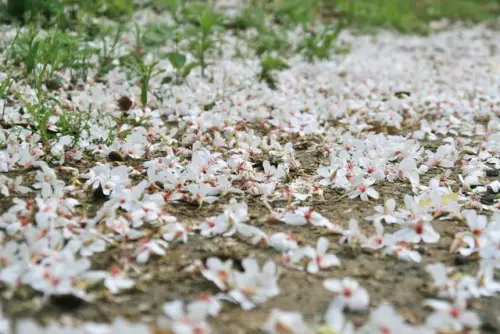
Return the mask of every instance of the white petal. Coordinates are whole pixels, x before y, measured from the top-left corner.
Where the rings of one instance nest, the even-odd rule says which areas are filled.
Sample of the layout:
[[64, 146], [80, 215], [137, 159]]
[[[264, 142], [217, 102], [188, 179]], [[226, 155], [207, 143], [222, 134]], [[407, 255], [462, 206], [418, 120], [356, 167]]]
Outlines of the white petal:
[[327, 268], [332, 266], [336, 266], [340, 265], [340, 261], [336, 255], [332, 254], [328, 254], [323, 257], [322, 258], [320, 265], [321, 265], [321, 268]]
[[328, 248], [329, 242], [327, 238], [325, 237], [320, 237], [317, 242], [317, 254], [320, 256], [326, 255], [325, 254]]
[[337, 293], [341, 292], [343, 288], [342, 283], [340, 280], [336, 279], [327, 279], [323, 282], [323, 286], [327, 289], [333, 292], [337, 292]]

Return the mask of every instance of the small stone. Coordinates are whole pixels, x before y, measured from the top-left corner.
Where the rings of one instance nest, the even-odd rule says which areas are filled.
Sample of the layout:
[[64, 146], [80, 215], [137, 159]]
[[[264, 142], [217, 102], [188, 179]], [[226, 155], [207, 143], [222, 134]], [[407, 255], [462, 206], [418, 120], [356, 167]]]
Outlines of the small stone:
[[94, 199], [99, 200], [107, 199], [108, 197], [108, 196], [104, 194], [102, 187], [99, 184], [99, 188], [98, 186], [93, 192], [93, 195]]
[[83, 300], [73, 295], [55, 295], [50, 298], [52, 304], [58, 307], [59, 308], [67, 311], [74, 310], [78, 308], [84, 304]]
[[500, 171], [498, 170], [493, 169], [489, 169], [487, 170], [486, 171], [486, 176], [489, 177], [498, 177], [500, 175]]
[[457, 255], [455, 258], [454, 262], [456, 266], [464, 265], [468, 263], [468, 258], [462, 255]]
[[489, 193], [482, 197], [481, 196], [480, 202], [485, 205], [493, 205], [495, 200], [496, 195], [494, 194]]
[[397, 91], [393, 94], [398, 98], [410, 97], [411, 96], [411, 92], [407, 91]]
[[111, 161], [124, 161], [124, 159], [121, 154], [116, 151], [111, 151], [108, 156]]
[[56, 90], [62, 87], [61, 81], [55, 78], [53, 78], [46, 81], [45, 84], [47, 88], [47, 89], [52, 90]]
[[120, 110], [124, 111], [128, 111], [132, 106], [133, 105], [133, 101], [129, 98], [126, 96], [121, 96], [117, 101], [118, 107], [119, 105]]
[[482, 324], [481, 329], [485, 331], [485, 332], [489, 332], [494, 333], [499, 331], [500, 329], [500, 327], [498, 327], [498, 324], [495, 324], [491, 322], [487, 321], [486, 321]]
[[425, 255], [425, 247], [423, 246], [421, 246], [417, 248], [417, 252], [422, 255]]

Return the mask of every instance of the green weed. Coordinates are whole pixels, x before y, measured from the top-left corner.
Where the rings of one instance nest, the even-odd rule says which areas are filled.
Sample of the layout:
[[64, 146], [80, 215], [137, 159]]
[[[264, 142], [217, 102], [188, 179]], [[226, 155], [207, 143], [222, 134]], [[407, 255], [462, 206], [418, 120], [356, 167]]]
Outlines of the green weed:
[[192, 23], [185, 36], [189, 38], [190, 51], [196, 59], [201, 69], [201, 73], [202, 77], [205, 77], [205, 72], [207, 65], [207, 54], [215, 47], [215, 31], [221, 24], [221, 16], [215, 12], [211, 8], [201, 5], [199, 6], [193, 6], [186, 8], [184, 14]]
[[275, 57], [266, 56], [261, 59], [261, 70], [259, 74], [259, 80], [266, 82], [268, 86], [272, 89], [277, 89], [276, 82], [277, 84], [275, 75], [276, 71], [280, 71], [289, 68], [289, 66], [283, 59]]
[[149, 63], [145, 61], [142, 57], [130, 55], [125, 57], [122, 57], [121, 61], [122, 65], [129, 69], [131, 72], [140, 78], [141, 86], [141, 93], [140, 97], [143, 108], [146, 108], [148, 101], [149, 84], [151, 79], [155, 77], [164, 72], [163, 70], [155, 69], [159, 62], [157, 61], [153, 61]]

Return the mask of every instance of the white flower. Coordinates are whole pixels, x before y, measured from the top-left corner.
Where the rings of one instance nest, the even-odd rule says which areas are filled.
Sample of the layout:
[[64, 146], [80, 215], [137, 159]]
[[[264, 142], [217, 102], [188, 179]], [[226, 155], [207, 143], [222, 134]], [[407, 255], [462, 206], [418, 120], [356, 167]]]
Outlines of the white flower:
[[461, 331], [465, 328], [476, 329], [481, 325], [481, 320], [474, 312], [466, 310], [466, 300], [459, 298], [453, 304], [442, 300], [430, 299], [425, 301], [425, 305], [432, 307], [436, 311], [426, 318], [426, 323], [429, 327], [439, 331]]
[[381, 222], [375, 222], [375, 224], [376, 234], [371, 236], [365, 240], [361, 243], [361, 247], [365, 248], [378, 249], [383, 248], [385, 245], [385, 238], [388, 237], [392, 237], [392, 235], [386, 234], [384, 236], [384, 228]]
[[428, 150], [426, 153], [428, 157], [427, 166], [438, 166], [448, 168], [453, 168], [456, 160], [456, 150], [451, 144], [447, 144], [438, 147], [436, 154]]
[[412, 222], [425, 221], [430, 221], [433, 219], [431, 214], [429, 212], [429, 208], [424, 206], [420, 206], [420, 200], [418, 197], [414, 197], [410, 195], [405, 195], [404, 200], [406, 209], [400, 209], [395, 215], [403, 221], [408, 220]]
[[328, 245], [329, 243], [327, 237], [320, 237], [317, 242], [316, 250], [310, 246], [295, 249], [290, 251], [285, 257], [292, 266], [296, 266], [296, 268], [301, 270], [306, 269], [310, 273], [317, 273], [321, 269], [326, 269], [330, 267], [340, 265], [340, 261], [335, 254], [327, 254]]
[[13, 240], [11, 240], [4, 244], [0, 245], [0, 267], [5, 268], [3, 267], [7, 267], [11, 264], [16, 260], [16, 255], [18, 251], [19, 247], [17, 242]]
[[278, 167], [272, 166], [269, 161], [265, 160], [263, 163], [264, 174], [258, 174], [256, 178], [257, 181], [262, 182], [267, 182], [267, 183], [275, 181], [279, 181], [285, 177], [286, 177], [286, 173], [285, 169], [282, 164], [278, 165]]
[[457, 251], [464, 256], [468, 256], [475, 252], [483, 246], [488, 246], [490, 239], [490, 232], [495, 229], [492, 223], [488, 228], [488, 220], [486, 216], [477, 214], [476, 210], [464, 210], [461, 214], [466, 220], [469, 230], [469, 231], [460, 232], [456, 233], [452, 244], [450, 248], [451, 253]]
[[269, 245], [271, 246], [277, 250], [284, 253], [290, 250], [297, 249], [298, 247], [295, 236], [293, 235], [282, 232], [278, 232], [270, 236], [268, 240]]
[[248, 212], [248, 205], [244, 202], [231, 202], [226, 208], [223, 213], [216, 217], [211, 217], [198, 227], [201, 231], [201, 235], [209, 237], [222, 234], [226, 237], [229, 237], [233, 235], [237, 232], [243, 232], [244, 235], [248, 235], [248, 229], [245, 229], [243, 222], [247, 220]]
[[91, 256], [95, 253], [103, 252], [106, 248], [106, 244], [104, 240], [100, 237], [97, 231], [93, 230], [83, 230], [78, 237], [79, 241], [81, 241], [81, 245], [80, 254], [85, 257]]
[[120, 290], [132, 288], [135, 284], [134, 280], [126, 278], [122, 271], [119, 267], [113, 267], [108, 275], [106, 274], [104, 282], [105, 287], [113, 294], [119, 293]]
[[154, 254], [162, 256], [166, 254], [165, 248], [169, 246], [165, 241], [157, 239], [151, 240], [147, 239], [142, 242], [142, 244], [137, 251], [136, 258], [137, 263], [144, 263], [148, 262], [150, 255]]
[[2, 307], [0, 304], [0, 334], [6, 334], [10, 333], [11, 328], [10, 326], [10, 322], [8, 319], [4, 318]]
[[400, 162], [398, 167], [404, 176], [408, 178], [411, 184], [413, 189], [415, 189], [419, 186], [420, 182], [420, 177], [419, 172], [415, 158], [411, 156], [407, 156]]
[[227, 221], [223, 215], [218, 215], [220, 216], [206, 218], [205, 222], [201, 223], [198, 227], [202, 236], [210, 237], [222, 234], [228, 231], [229, 225]]
[[233, 267], [233, 263], [230, 259], [223, 262], [218, 258], [214, 257], [209, 257], [206, 262], [206, 268], [202, 269], [202, 275], [208, 280], [213, 282], [220, 290], [226, 291], [229, 287], [233, 285], [234, 279], [232, 265]]
[[293, 212], [289, 212], [285, 213], [281, 220], [287, 224], [294, 225], [304, 225], [309, 223], [314, 226], [329, 227], [333, 226], [329, 220], [313, 210], [312, 208], [304, 207], [300, 207]]
[[406, 333], [410, 334], [411, 333], [418, 334], [431, 333], [423, 329], [416, 329], [406, 324], [404, 318], [400, 315], [396, 313], [392, 305], [384, 301], [377, 309], [373, 310], [367, 323], [358, 330], [358, 334], [369, 334]]
[[446, 268], [443, 263], [437, 263], [433, 264], [426, 265], [426, 271], [431, 275], [432, 279], [432, 285], [439, 290], [438, 295], [441, 297], [451, 297], [455, 296], [456, 292], [456, 282], [448, 277], [450, 269]]
[[379, 222], [383, 221], [388, 224], [392, 224], [397, 222], [398, 218], [395, 216], [395, 212], [396, 202], [395, 200], [391, 198], [386, 201], [384, 206], [380, 206], [380, 205], [375, 207], [376, 214], [372, 216], [367, 216], [366, 220], [377, 222]]
[[163, 236], [162, 236], [166, 241], [171, 242], [175, 240], [180, 240], [184, 243], [187, 243], [188, 239], [188, 232], [184, 226], [178, 223], [174, 222], [171, 222], [167, 224], [163, 230]]
[[149, 184], [148, 180], [143, 180], [138, 184], [131, 188], [126, 188], [118, 185], [110, 195], [111, 203], [115, 203], [121, 208], [126, 211], [131, 212], [138, 210], [142, 211], [142, 204], [140, 200]]
[[208, 334], [212, 332], [206, 319], [208, 315], [208, 308], [206, 303], [202, 302], [193, 302], [189, 304], [184, 308], [183, 302], [179, 300], [177, 300], [164, 304], [164, 313], [170, 318], [166, 321], [159, 323], [160, 328], [172, 331], [173, 334]]
[[266, 321], [260, 328], [267, 334], [311, 334], [314, 332], [308, 328], [304, 321], [301, 313], [297, 312], [284, 311], [277, 309], [272, 309], [271, 313]]
[[500, 293], [500, 282], [495, 280], [495, 266], [497, 265], [495, 261], [486, 260], [482, 260], [480, 264], [480, 269], [475, 278], [475, 282], [477, 287], [477, 293], [472, 295], [475, 297], [483, 296], [488, 297], [493, 296]]
[[344, 305], [345, 307], [344, 301], [339, 298], [335, 298], [330, 304], [326, 312], [324, 317], [325, 325], [318, 328], [317, 331], [318, 334], [354, 334], [354, 327], [351, 322], [347, 321], [343, 313]]
[[378, 199], [379, 197], [379, 193], [373, 188], [369, 186], [374, 185], [375, 181], [371, 179], [361, 179], [359, 180], [353, 184], [353, 188], [354, 189], [349, 192], [349, 198], [355, 198], [359, 196], [363, 201], [368, 201], [370, 197], [374, 199]]
[[421, 256], [419, 252], [411, 249], [411, 245], [406, 242], [399, 242], [391, 235], [385, 236], [385, 248], [383, 253], [384, 255], [391, 254], [395, 255], [401, 260], [410, 262], [414, 262], [418, 263], [421, 262]]
[[426, 243], [435, 243], [439, 241], [440, 237], [439, 233], [435, 231], [430, 223], [421, 221], [414, 223], [408, 223], [406, 227], [394, 233], [394, 237], [399, 241], [404, 241], [412, 243], [418, 243], [422, 241]]
[[255, 226], [250, 225], [242, 223], [236, 226], [239, 236], [243, 237], [248, 242], [253, 245], [260, 243], [263, 244], [267, 244], [268, 242], [268, 237], [266, 233], [261, 229]]
[[213, 317], [217, 316], [220, 312], [222, 308], [222, 305], [217, 297], [212, 296], [207, 294], [200, 294], [200, 299], [193, 302], [191, 303], [202, 303], [204, 304], [206, 308], [207, 314]]
[[328, 279], [323, 282], [324, 287], [333, 292], [341, 294], [338, 298], [350, 309], [354, 311], [361, 311], [365, 310], [368, 306], [370, 299], [367, 290], [361, 287], [357, 281], [348, 277], [341, 280], [335, 279]]
[[204, 183], [195, 183], [188, 185], [186, 188], [191, 194], [193, 200], [197, 202], [201, 207], [204, 202], [205, 202], [210, 204], [215, 202], [217, 199], [217, 197], [209, 195], [211, 191], [210, 186]]
[[342, 236], [339, 241], [340, 244], [347, 242], [347, 244], [351, 246], [351, 247], [359, 243], [362, 244], [366, 243], [366, 237], [361, 231], [359, 228], [359, 224], [357, 220], [353, 218], [352, 217], [349, 221], [349, 229], [342, 231]]
[[337, 172], [344, 164], [343, 160], [333, 155], [332, 155], [331, 159], [330, 164], [329, 166], [323, 166], [318, 168], [317, 173], [322, 179], [318, 182], [322, 185], [329, 185], [333, 183], [337, 175]]
[[256, 260], [252, 258], [247, 258], [242, 261], [242, 265], [244, 269], [244, 273], [238, 272], [234, 272], [234, 281], [230, 291], [222, 297], [231, 301], [239, 304], [244, 310], [248, 310], [254, 308], [256, 304], [264, 303], [270, 298], [277, 296], [279, 294], [278, 279], [278, 274], [276, 264], [270, 260], [265, 263], [261, 271]]
[[118, 186], [124, 187], [130, 184], [128, 172], [128, 167], [124, 165], [116, 167], [111, 169], [109, 165], [98, 165], [90, 170], [88, 174], [82, 175], [88, 179], [84, 186], [91, 186], [94, 190], [101, 186], [104, 195], [108, 195]]
[[62, 259], [58, 262], [54, 261], [53, 262], [46, 260], [45, 265], [35, 265], [31, 267], [25, 275], [23, 281], [34, 289], [39, 291], [47, 295], [74, 295], [83, 299], [87, 298], [84, 291], [76, 284], [78, 279], [87, 273], [91, 265], [89, 260], [85, 258], [75, 260], [71, 252], [61, 254]]
[[28, 187], [20, 185], [22, 184], [23, 177], [20, 175], [13, 180], [7, 179], [7, 192], [6, 194], [4, 193], [5, 196], [9, 196], [8, 190], [12, 190], [21, 194], [28, 194], [26, 193], [33, 191]]
[[37, 182], [34, 183], [33, 186], [35, 189], [41, 189], [41, 194], [43, 198], [48, 198], [54, 194], [56, 189], [61, 187], [61, 185], [64, 186], [64, 182], [57, 179], [57, 177], [53, 169], [50, 168], [44, 161], [39, 161], [35, 164], [40, 167], [42, 171], [37, 171], [35, 178]]
[[478, 215], [476, 211], [477, 210], [465, 210], [461, 213], [465, 218], [468, 226], [472, 234], [476, 237], [481, 237], [487, 227], [488, 223], [488, 218], [484, 215]]
[[[83, 325], [83, 333], [88, 334], [111, 334], [115, 333], [134, 334], [145, 334], [149, 333], [149, 328], [146, 324], [140, 323], [132, 323], [118, 316], [110, 325], [106, 324], [102, 324], [87, 322]], [[48, 331], [47, 334], [52, 332]], [[39, 333], [37, 329], [36, 333]], [[55, 331], [53, 332], [60, 333]]]
[[317, 267], [324, 269], [334, 266], [340, 265], [340, 261], [335, 254], [327, 254], [328, 245], [329, 243], [327, 237], [320, 237], [317, 242], [316, 251], [317, 255], [314, 261], [311, 261], [308, 265], [308, 272], [312, 273], [317, 272]]

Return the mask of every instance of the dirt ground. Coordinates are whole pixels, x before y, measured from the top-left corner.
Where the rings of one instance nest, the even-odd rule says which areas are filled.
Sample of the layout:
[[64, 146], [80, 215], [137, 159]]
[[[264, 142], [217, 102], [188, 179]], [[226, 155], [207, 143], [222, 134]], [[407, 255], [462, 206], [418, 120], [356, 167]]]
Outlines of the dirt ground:
[[[267, 233], [283, 231], [293, 232], [301, 245], [314, 245], [318, 237], [327, 236], [330, 242], [330, 248], [341, 260], [340, 266], [321, 271], [315, 275], [281, 266], [279, 283], [281, 294], [251, 311], [244, 311], [237, 306], [225, 302], [221, 314], [211, 321], [214, 334], [260, 333], [260, 327], [273, 308], [301, 311], [306, 320], [311, 322], [321, 318], [334, 294], [327, 291], [322, 284], [325, 278], [353, 277], [368, 290], [371, 299], [370, 306], [374, 307], [384, 301], [390, 301], [409, 323], [422, 323], [429, 312], [422, 304], [425, 299], [434, 297], [425, 268], [428, 263], [442, 262], [449, 265], [457, 264], [456, 255], [450, 254], [449, 249], [456, 232], [463, 230], [465, 223], [444, 221], [435, 223], [434, 228], [442, 235], [438, 243], [421, 245], [418, 250], [422, 255], [422, 263], [406, 263], [390, 257], [382, 257], [381, 252], [358, 248], [353, 250], [338, 244], [340, 236], [330, 233], [323, 228], [308, 226], [290, 226], [285, 224], [268, 222], [269, 211], [258, 198], [245, 195], [231, 195], [215, 204], [199, 208], [186, 204], [177, 204], [168, 208], [182, 223], [195, 224], [209, 216], [221, 213], [230, 196], [239, 200], [244, 198], [249, 207], [249, 224], [260, 227]], [[270, 258], [280, 263], [281, 255], [268, 247], [250, 245], [237, 239], [218, 237], [207, 239], [193, 233], [188, 244], [177, 243], [171, 246], [164, 257], [153, 256], [140, 273], [132, 273], [130, 277], [137, 280], [136, 287], [117, 296], [99, 292], [94, 303], [87, 303], [72, 297], [53, 297], [45, 304], [41, 304], [41, 297], [35, 292], [27, 288], [17, 290], [11, 298], [2, 298], [6, 314], [15, 319], [34, 318], [42, 324], [68, 316], [76, 322], [109, 322], [119, 316], [138, 322], [152, 322], [163, 313], [162, 306], [167, 301], [175, 299], [192, 300], [205, 293], [218, 294], [217, 287], [202, 277], [201, 273], [185, 271], [195, 259], [204, 260], [212, 256], [224, 259], [233, 259], [237, 266], [244, 257], [256, 257], [261, 264]], [[374, 205], [382, 205], [387, 198], [395, 198], [398, 205], [403, 205], [404, 194], [411, 193], [411, 186], [406, 182], [397, 181], [393, 183], [384, 182], [375, 186], [381, 197], [369, 203], [350, 199], [333, 190], [325, 189], [324, 198], [314, 197], [302, 204], [313, 207], [332, 222], [337, 221], [345, 225], [350, 218], [359, 219], [361, 229], [369, 234], [373, 232], [372, 225], [362, 220], [373, 212]], [[482, 333], [500, 333], [500, 296], [471, 301], [472, 309], [478, 313], [483, 320]], [[93, 269], [107, 270], [125, 256], [133, 256], [134, 244], [128, 243], [117, 247], [111, 247], [105, 252], [92, 257]], [[307, 180], [311, 180], [318, 166], [329, 161], [313, 150], [305, 149], [296, 153], [302, 167], [297, 173]], [[478, 262], [470, 258], [456, 268], [460, 273], [473, 275], [477, 272]], [[364, 323], [369, 315], [368, 311], [364, 313], [347, 312], [347, 316], [358, 326]], [[433, 170], [422, 177], [422, 184], [427, 184], [430, 179], [440, 174], [439, 170]], [[88, 211], [96, 211], [99, 204], [89, 193], [86, 201], [94, 207]], [[276, 208], [285, 206], [286, 202], [275, 202], [271, 205]], [[453, 190], [458, 191], [459, 179], [450, 178], [456, 182]], [[394, 232], [395, 228], [388, 225], [387, 232]], [[60, 177], [64, 179], [66, 175], [61, 172]]]

